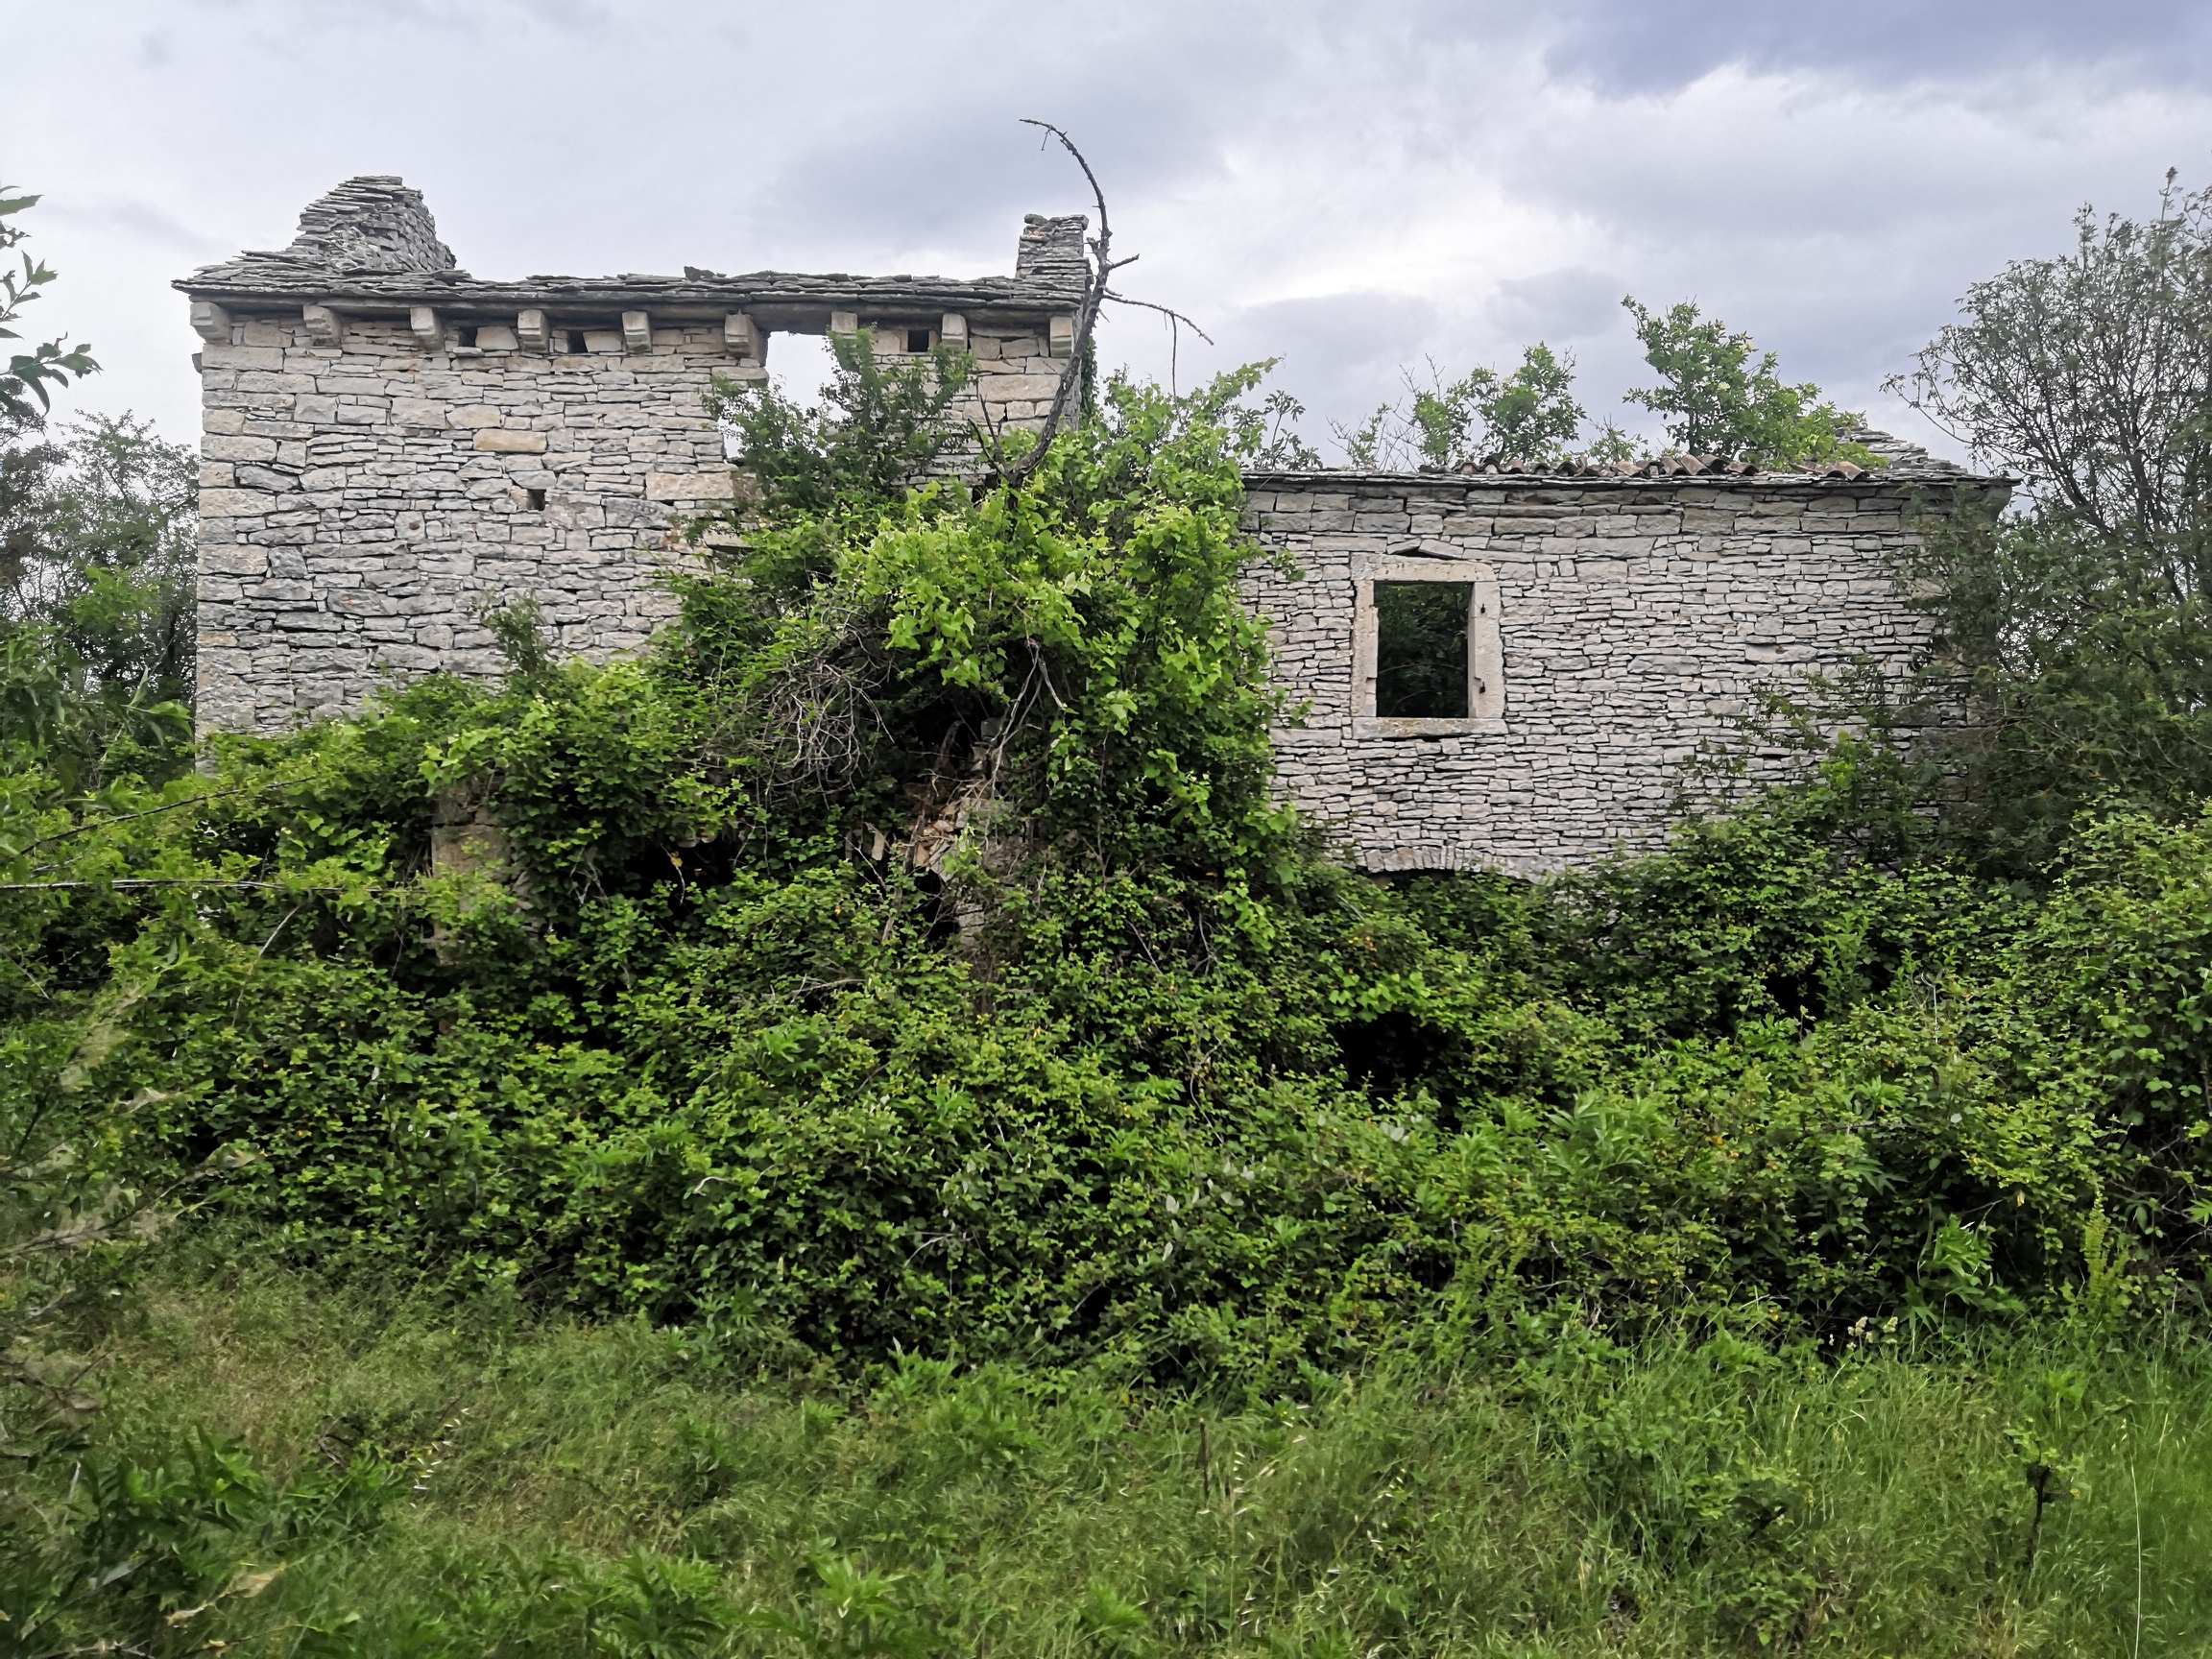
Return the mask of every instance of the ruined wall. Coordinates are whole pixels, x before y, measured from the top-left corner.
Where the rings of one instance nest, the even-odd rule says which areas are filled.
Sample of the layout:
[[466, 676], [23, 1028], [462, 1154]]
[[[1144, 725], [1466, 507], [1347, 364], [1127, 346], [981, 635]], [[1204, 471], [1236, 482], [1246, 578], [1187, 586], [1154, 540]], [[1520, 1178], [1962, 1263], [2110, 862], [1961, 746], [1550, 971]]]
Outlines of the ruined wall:
[[381, 683], [434, 669], [491, 675], [502, 667], [476, 614], [485, 601], [536, 594], [564, 650], [596, 661], [640, 646], [673, 608], [656, 574], [686, 553], [670, 527], [731, 496], [733, 480], [705, 401], [714, 377], [759, 381], [778, 332], [871, 334], [876, 350], [892, 356], [950, 344], [972, 351], [978, 375], [959, 413], [999, 427], [1037, 423], [1053, 395], [1072, 337], [1070, 273], [1080, 271], [1082, 219], [1028, 217], [1010, 276], [959, 279], [751, 273], [484, 281], [457, 269], [419, 195], [393, 178], [349, 180], [305, 210], [293, 244], [207, 268], [177, 285], [192, 298], [204, 411], [199, 619], [199, 718], [203, 730], [273, 730], [354, 708]]
[[383, 678], [440, 667], [489, 674], [500, 665], [472, 610], [483, 597], [536, 593], [564, 648], [596, 660], [639, 645], [671, 608], [650, 574], [668, 554], [667, 518], [730, 494], [721, 441], [701, 405], [711, 373], [731, 367], [718, 327], [656, 328], [648, 350], [626, 353], [619, 336], [594, 331], [588, 354], [553, 357], [518, 351], [510, 327], [485, 326], [473, 353], [428, 352], [397, 323], [364, 322], [348, 326], [343, 348], [312, 344], [301, 323], [245, 319], [203, 350], [204, 445], [199, 638], [200, 712], [203, 728], [264, 731], [355, 706]]
[[[1366, 867], [1386, 870], [1495, 866], [1524, 874], [1552, 869], [1651, 835], [1661, 825], [1679, 766], [1702, 740], [1721, 736], [1751, 686], [1863, 658], [1900, 673], [1925, 642], [1926, 621], [1896, 589], [1891, 562], [1912, 538], [1908, 506], [1942, 511], [1962, 473], [1938, 464], [1850, 480], [1772, 475], [1707, 480], [1266, 476], [1253, 479], [1249, 526], [1300, 568], [1295, 578], [1257, 565], [1246, 574], [1247, 597], [1273, 623], [1282, 684], [1310, 708], [1301, 726], [1276, 733], [1285, 788], [1356, 849]], [[1499, 679], [1464, 722], [1375, 719], [1372, 586], [1377, 579], [1471, 582], [1496, 613], [1493, 636], [1478, 615], [1472, 651]]]
[[[759, 379], [776, 333], [870, 330], [879, 352], [967, 347], [979, 373], [963, 412], [999, 426], [1041, 420], [1067, 365], [1084, 270], [1081, 218], [1027, 218], [1011, 276], [964, 279], [720, 273], [484, 281], [456, 269], [417, 192], [382, 177], [352, 180], [308, 208], [289, 248], [247, 254], [180, 281], [201, 336], [204, 415], [199, 709], [204, 728], [269, 731], [354, 707], [383, 681], [439, 668], [489, 675], [501, 667], [473, 612], [484, 600], [536, 593], [565, 650], [596, 661], [640, 646], [671, 609], [654, 575], [684, 552], [670, 526], [729, 496], [733, 479], [704, 400], [714, 375]], [[1273, 620], [1283, 684], [1310, 711], [1277, 737], [1283, 786], [1374, 868], [1556, 869], [1659, 829], [1680, 763], [1728, 726], [1754, 685], [1864, 659], [1900, 673], [1925, 641], [1925, 624], [1891, 576], [1917, 512], [1947, 512], [1960, 493], [2004, 490], [1882, 434], [1860, 432], [1887, 467], [1762, 474], [1696, 460], [1464, 475], [1269, 474], [1251, 477], [1249, 527], [1300, 571], [1250, 570], [1246, 597]], [[1377, 714], [1375, 582], [1464, 582], [1470, 597], [1466, 717], [1407, 719]]]

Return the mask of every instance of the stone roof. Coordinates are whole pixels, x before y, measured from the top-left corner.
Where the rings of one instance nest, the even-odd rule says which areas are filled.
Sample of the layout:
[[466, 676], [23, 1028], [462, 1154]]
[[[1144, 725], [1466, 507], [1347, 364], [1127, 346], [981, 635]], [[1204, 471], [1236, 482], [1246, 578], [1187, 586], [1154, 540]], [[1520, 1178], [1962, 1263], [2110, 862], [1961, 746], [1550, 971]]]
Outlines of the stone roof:
[[517, 280], [482, 280], [458, 268], [420, 193], [395, 176], [363, 176], [349, 180], [304, 209], [294, 242], [280, 251], [249, 251], [179, 280], [173, 286], [195, 298], [231, 303], [321, 301], [387, 310], [426, 303], [456, 312], [494, 312], [543, 304], [604, 308], [668, 306], [733, 309], [757, 304], [916, 311], [995, 309], [1059, 312], [1079, 303], [1088, 271], [1082, 254], [1085, 218], [1028, 216], [1020, 243], [1016, 276], [957, 278], [929, 276], [871, 276], [767, 271], [731, 275], [687, 265], [681, 276], [632, 273], [607, 276], [534, 276]]
[[1840, 435], [1871, 451], [1882, 465], [1871, 469], [1840, 460], [1767, 467], [1715, 456], [1670, 454], [1639, 461], [1609, 462], [1575, 455], [1552, 464], [1494, 457], [1450, 469], [1425, 466], [1414, 472], [1334, 469], [1246, 473], [1248, 480], [1282, 489], [1300, 482], [1314, 488], [1366, 480], [1402, 482], [1409, 476], [1500, 484], [1566, 481], [1631, 484], [1646, 481], [1677, 482], [1692, 479], [1704, 483], [1770, 486], [1779, 483], [1875, 482], [1973, 484], [2009, 489], [2017, 479], [1975, 473], [1916, 445], [1864, 425]]

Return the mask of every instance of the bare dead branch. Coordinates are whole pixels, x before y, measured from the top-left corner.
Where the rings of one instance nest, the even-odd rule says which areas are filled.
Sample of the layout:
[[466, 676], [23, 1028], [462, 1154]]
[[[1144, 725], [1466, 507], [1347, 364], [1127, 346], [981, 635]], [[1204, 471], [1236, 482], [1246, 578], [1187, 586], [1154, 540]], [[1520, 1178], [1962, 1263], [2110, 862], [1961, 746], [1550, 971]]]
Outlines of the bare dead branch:
[[1109, 278], [1116, 266], [1111, 257], [1111, 228], [1103, 191], [1092, 167], [1072, 139], [1057, 125], [1034, 118], [1022, 118], [1022, 123], [1039, 128], [1061, 144], [1075, 160], [1093, 188], [1097, 216], [1097, 234], [1089, 240], [1094, 266], [1080, 309], [1069, 357], [1035, 445], [1024, 455], [999, 469], [1001, 479], [1009, 488], [1016, 487], [1042, 459], [1065, 419], [1071, 396], [1084, 364], [1097, 315], [1106, 295]]
[[1113, 302], [1151, 309], [1161, 313], [1178, 325], [1188, 326], [1210, 346], [1217, 344], [1202, 327], [1186, 315], [1169, 307], [1108, 291], [1103, 298]]

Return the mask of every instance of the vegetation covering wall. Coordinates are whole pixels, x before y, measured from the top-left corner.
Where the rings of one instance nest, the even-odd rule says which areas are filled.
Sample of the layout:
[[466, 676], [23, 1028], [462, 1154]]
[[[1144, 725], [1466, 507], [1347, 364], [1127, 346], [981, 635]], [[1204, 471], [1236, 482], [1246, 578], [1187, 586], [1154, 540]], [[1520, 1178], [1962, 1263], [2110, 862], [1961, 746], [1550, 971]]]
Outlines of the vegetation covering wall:
[[[349, 719], [194, 752], [42, 614], [12, 618], [0, 813], [0, 1129], [5, 1129], [8, 1505], [0, 1514], [0, 1647], [356, 1652], [1501, 1651], [1928, 1650], [1964, 1629], [2012, 1651], [2110, 1638], [2128, 1616], [2108, 1554], [2146, 1469], [2169, 1496], [2132, 1546], [2156, 1634], [2200, 1638], [2199, 1440], [2211, 1098], [2212, 830], [2196, 775], [2128, 734], [2186, 737], [2193, 592], [2151, 610], [2143, 545], [2060, 498], [1936, 549], [1995, 582], [1946, 589], [1947, 659], [1999, 714], [1964, 751], [1911, 744], [1906, 711], [1817, 686], [1769, 718], [1805, 749], [1800, 781], [1683, 825], [1664, 852], [1533, 884], [1483, 874], [1371, 879], [1332, 863], [1273, 789], [1264, 632], [1235, 600], [1240, 459], [1265, 435], [1248, 371], [1183, 399], [1121, 381], [1016, 485], [967, 491], [930, 476], [935, 369], [884, 370], [861, 348], [848, 358], [842, 417], [736, 395], [729, 409], [759, 488], [650, 657], [601, 667], [558, 661], [527, 606], [488, 612], [512, 671], [493, 687], [433, 677]], [[2032, 608], [2056, 546], [2109, 609]], [[1541, 1563], [1452, 1531], [1467, 1512], [1551, 1542]], [[2110, 687], [2099, 748], [2050, 740]], [[2176, 656], [2106, 653], [2111, 616]], [[1934, 1487], [1883, 1469], [1907, 1445]]]

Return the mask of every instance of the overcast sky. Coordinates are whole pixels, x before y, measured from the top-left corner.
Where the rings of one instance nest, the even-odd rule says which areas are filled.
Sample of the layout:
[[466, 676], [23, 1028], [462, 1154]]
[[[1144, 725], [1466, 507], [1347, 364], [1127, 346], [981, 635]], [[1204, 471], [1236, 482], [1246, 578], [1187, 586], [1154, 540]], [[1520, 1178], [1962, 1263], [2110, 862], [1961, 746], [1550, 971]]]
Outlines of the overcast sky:
[[[1943, 323], [1967, 283], [2014, 258], [2062, 251], [2078, 206], [2147, 213], [2170, 166], [2189, 184], [2212, 180], [2212, 5], [2135, 0], [1865, 0], [1845, 9], [1743, 0], [1461, 4], [1411, 0], [818, 5], [608, 0], [0, 0], [10, 87], [0, 102], [0, 180], [46, 195], [26, 223], [61, 279], [32, 318], [93, 343], [104, 365], [80, 406], [147, 413], [174, 437], [197, 427], [184, 301], [168, 281], [241, 248], [283, 246], [304, 204], [350, 174], [397, 173], [421, 189], [463, 267], [481, 276], [757, 268], [967, 276], [1009, 271], [1021, 213], [1087, 207], [1078, 175], [1017, 118], [1052, 118], [1081, 141], [1106, 185], [1128, 292], [1189, 312], [1220, 343], [1183, 340], [1181, 380], [1261, 355], [1309, 406], [1313, 440], [1394, 392], [1401, 365], [1510, 364], [1535, 339], [1575, 354], [1584, 406], [1608, 417], [1643, 371], [1620, 301], [1695, 298], [1882, 426], [1931, 439], [1879, 386]], [[1124, 312], [1103, 333], [1105, 357], [1166, 376], [1168, 340], [1156, 318]]]

